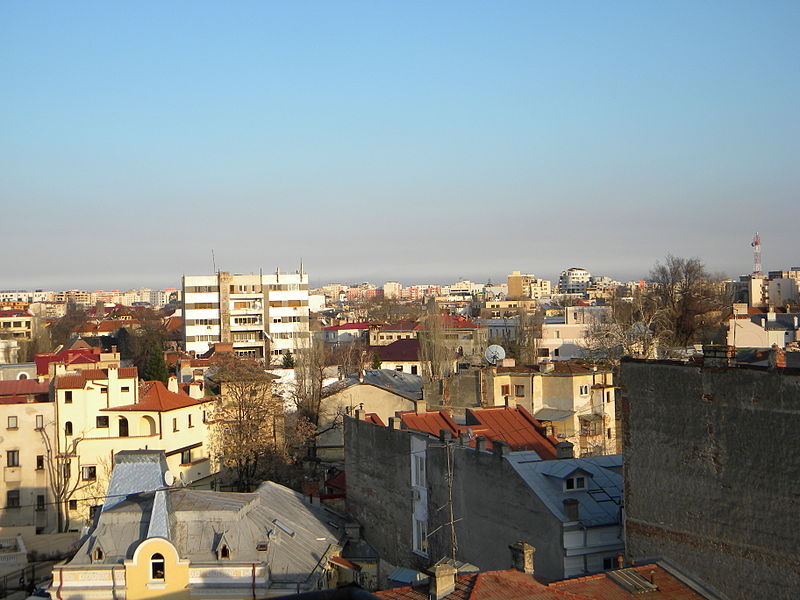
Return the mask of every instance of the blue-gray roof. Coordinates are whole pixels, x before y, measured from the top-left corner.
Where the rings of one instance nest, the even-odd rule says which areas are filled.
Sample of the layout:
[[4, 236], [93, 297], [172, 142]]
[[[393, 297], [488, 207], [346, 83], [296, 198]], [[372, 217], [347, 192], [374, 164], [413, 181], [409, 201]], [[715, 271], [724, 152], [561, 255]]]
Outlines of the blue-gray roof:
[[[623, 490], [623, 481], [621, 473], [622, 463], [622, 455], [613, 455], [540, 461], [535, 452], [513, 452], [505, 457], [521, 478], [540, 499], [556, 518], [563, 522], [570, 521], [565, 514], [563, 500], [570, 498], [578, 500], [580, 521], [587, 526], [595, 526], [619, 524]], [[585, 478], [586, 488], [578, 490], [565, 490], [565, 480], [572, 476], [581, 476]]]

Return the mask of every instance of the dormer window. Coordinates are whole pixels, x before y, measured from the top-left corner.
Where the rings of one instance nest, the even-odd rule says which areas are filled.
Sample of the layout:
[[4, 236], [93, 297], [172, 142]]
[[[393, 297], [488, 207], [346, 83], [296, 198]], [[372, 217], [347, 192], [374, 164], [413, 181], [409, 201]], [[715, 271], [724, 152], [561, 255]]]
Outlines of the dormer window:
[[99, 562], [104, 560], [104, 553], [101, 547], [97, 546], [99, 547], [96, 547], [93, 553], [93, 559], [95, 562]]
[[586, 489], [586, 478], [583, 476], [573, 476], [565, 479], [565, 490], [569, 491], [576, 490], [582, 490]]
[[220, 550], [219, 554], [219, 558], [222, 559], [230, 559], [230, 551], [227, 545], [223, 545]]
[[151, 580], [165, 580], [165, 563], [163, 555], [159, 553], [154, 553], [150, 559], [151, 567]]

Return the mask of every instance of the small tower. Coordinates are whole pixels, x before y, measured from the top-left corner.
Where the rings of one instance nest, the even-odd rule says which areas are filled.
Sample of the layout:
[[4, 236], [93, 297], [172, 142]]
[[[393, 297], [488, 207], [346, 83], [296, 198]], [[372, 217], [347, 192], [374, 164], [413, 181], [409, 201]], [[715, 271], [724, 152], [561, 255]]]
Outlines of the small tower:
[[761, 275], [761, 271], [762, 267], [761, 262], [761, 250], [760, 237], [757, 231], [751, 244], [753, 248], [753, 275]]

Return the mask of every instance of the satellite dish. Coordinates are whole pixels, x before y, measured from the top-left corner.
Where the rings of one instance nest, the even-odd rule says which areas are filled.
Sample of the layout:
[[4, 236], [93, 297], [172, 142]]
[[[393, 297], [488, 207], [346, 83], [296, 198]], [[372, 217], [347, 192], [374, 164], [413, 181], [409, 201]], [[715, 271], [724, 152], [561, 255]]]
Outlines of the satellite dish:
[[165, 485], [169, 487], [173, 485], [175, 478], [172, 472], [168, 471], [167, 470], [164, 474], [164, 481]]
[[505, 359], [506, 354], [504, 349], [502, 346], [494, 344], [489, 346], [485, 351], [484, 355], [486, 359], [489, 363], [493, 365], [497, 363], [497, 361]]

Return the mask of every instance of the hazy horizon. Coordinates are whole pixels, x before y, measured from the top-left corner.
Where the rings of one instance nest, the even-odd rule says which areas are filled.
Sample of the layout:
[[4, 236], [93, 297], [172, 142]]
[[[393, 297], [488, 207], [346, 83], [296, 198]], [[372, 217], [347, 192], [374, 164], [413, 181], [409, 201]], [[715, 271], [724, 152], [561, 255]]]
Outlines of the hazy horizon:
[[550, 278], [574, 264], [621, 280], [642, 278], [665, 254], [702, 258], [709, 270], [733, 276], [752, 271], [751, 238], [761, 232], [765, 272], [800, 264], [794, 220], [800, 183], [800, 75], [798, 71], [800, 3], [788, 1], [643, 4], [639, 2], [547, 4], [516, 0], [494, 5], [473, 2], [401, 3], [170, 3], [19, 2], [0, 3], [0, 163], [4, 253], [0, 263], [0, 288], [178, 286], [182, 274], [212, 273], [212, 248], [219, 268], [240, 272], [296, 269], [301, 256], [313, 281], [412, 280], [501, 278], [516, 269]]

